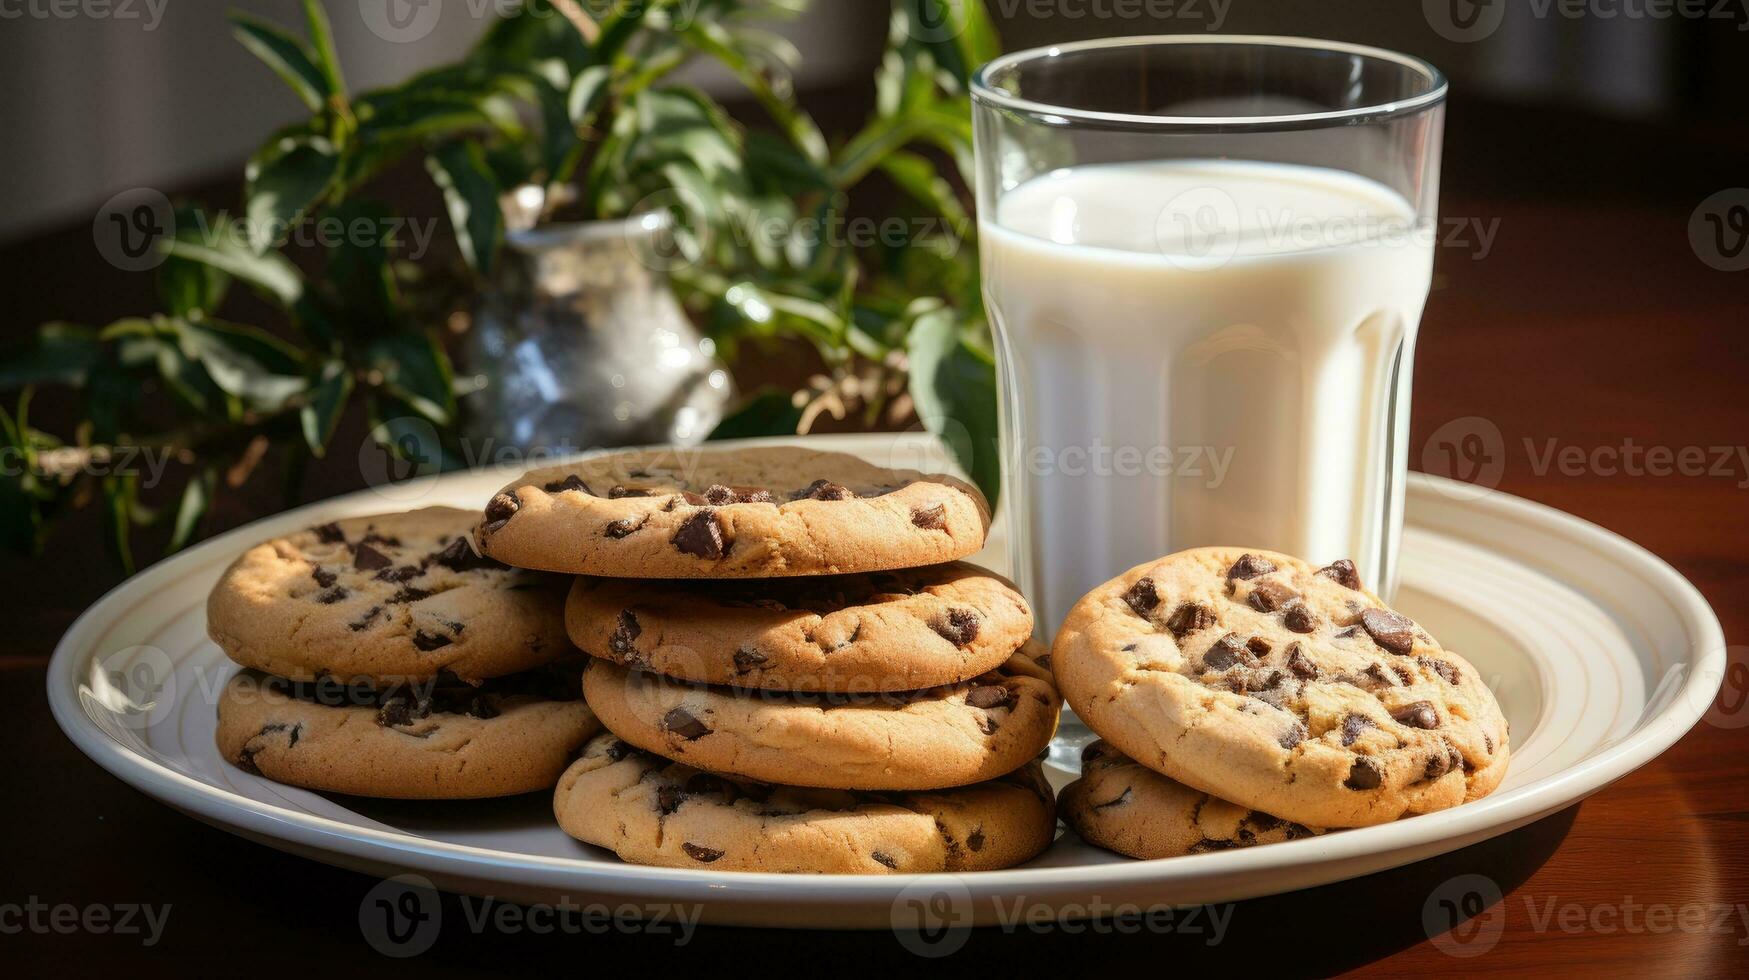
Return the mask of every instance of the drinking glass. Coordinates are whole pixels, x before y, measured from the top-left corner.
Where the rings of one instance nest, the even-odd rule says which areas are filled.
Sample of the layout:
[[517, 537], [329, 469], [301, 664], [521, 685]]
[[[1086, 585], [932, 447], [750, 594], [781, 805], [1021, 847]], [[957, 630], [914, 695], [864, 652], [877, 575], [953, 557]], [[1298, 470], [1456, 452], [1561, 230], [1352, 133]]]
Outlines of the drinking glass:
[[1009, 54], [981, 68], [973, 82], [982, 284], [995, 335], [1001, 400], [1003, 497], [1017, 579], [1049, 635], [1083, 593], [1133, 566], [1184, 548], [1214, 544], [1278, 550], [1321, 563], [1352, 557], [1367, 584], [1389, 596], [1396, 582], [1414, 340], [1431, 281], [1445, 92], [1444, 76], [1419, 59], [1374, 48], [1297, 38], [1168, 36], [1084, 41]]

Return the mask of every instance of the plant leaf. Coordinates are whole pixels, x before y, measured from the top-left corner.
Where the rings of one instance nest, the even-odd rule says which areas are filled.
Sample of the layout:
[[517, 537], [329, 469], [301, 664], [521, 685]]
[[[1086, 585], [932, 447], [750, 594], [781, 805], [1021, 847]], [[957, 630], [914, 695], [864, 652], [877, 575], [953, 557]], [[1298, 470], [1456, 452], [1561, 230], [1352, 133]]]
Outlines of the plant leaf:
[[503, 212], [499, 203], [500, 189], [478, 144], [464, 142], [453, 142], [441, 146], [426, 157], [427, 168], [442, 191], [458, 245], [466, 261], [481, 276], [489, 275], [504, 234]]
[[[220, 268], [175, 255], [167, 255], [157, 272], [157, 291], [168, 313], [173, 316], [190, 317], [216, 314], [223, 303], [231, 282], [231, 276]], [[199, 243], [204, 216], [194, 208], [180, 208], [176, 214], [176, 234], [179, 239]]]
[[280, 410], [290, 398], [303, 392], [308, 383], [302, 374], [302, 355], [299, 350], [254, 327], [211, 320], [171, 320], [180, 338], [182, 351], [201, 366], [214, 385], [227, 394], [237, 398], [250, 408], [270, 413]]
[[999, 421], [995, 367], [992, 359], [963, 340], [954, 310], [938, 305], [917, 315], [906, 340], [911, 374], [909, 388], [919, 417], [927, 429], [939, 437], [994, 508], [1000, 493]]
[[324, 138], [312, 136], [284, 137], [262, 148], [246, 167], [246, 213], [249, 244], [258, 253], [263, 253], [279, 243], [308, 209], [325, 195], [339, 174], [341, 161], [331, 142]]
[[708, 441], [765, 436], [794, 435], [802, 418], [802, 409], [795, 406], [790, 392], [768, 386], [754, 395], [735, 411], [723, 418], [708, 437]]
[[83, 385], [89, 372], [103, 358], [104, 346], [97, 331], [70, 323], [52, 322], [41, 326], [32, 340], [8, 350], [4, 357], [0, 357], [0, 391], [40, 384]]
[[306, 443], [315, 456], [321, 457], [345, 410], [354, 386], [352, 374], [342, 361], [330, 361], [324, 367], [322, 374], [310, 389], [307, 401], [300, 412], [301, 429]]
[[104, 503], [104, 527], [106, 540], [124, 575], [132, 575], [135, 570], [131, 536], [137, 497], [137, 479], [133, 473], [106, 475], [100, 480]]
[[166, 554], [174, 553], [181, 550], [194, 540], [200, 523], [210, 508], [216, 487], [217, 475], [213, 468], [207, 467], [192, 475], [184, 487], [177, 509], [171, 537], [167, 545]]
[[334, 43], [332, 28], [325, 10], [319, 0], [302, 0], [307, 30], [310, 37], [312, 56], [326, 83], [328, 95], [332, 96], [344, 96], [345, 88]]
[[319, 112], [323, 109], [332, 90], [324, 72], [316, 66], [312, 52], [294, 36], [277, 26], [242, 13], [233, 12], [229, 15], [233, 26], [233, 33], [242, 45], [267, 65], [289, 85], [310, 110]]
[[453, 372], [447, 355], [432, 337], [420, 333], [406, 332], [378, 338], [372, 342], [366, 352], [368, 364], [383, 373], [385, 390], [436, 425], [446, 426], [454, 419], [456, 408], [453, 386]]

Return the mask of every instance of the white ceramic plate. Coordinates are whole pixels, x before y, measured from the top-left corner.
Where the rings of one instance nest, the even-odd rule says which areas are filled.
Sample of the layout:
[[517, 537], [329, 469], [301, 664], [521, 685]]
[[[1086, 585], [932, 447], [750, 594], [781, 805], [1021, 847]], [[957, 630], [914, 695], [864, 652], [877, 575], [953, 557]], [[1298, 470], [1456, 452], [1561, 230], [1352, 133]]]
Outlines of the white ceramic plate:
[[[523, 901], [700, 903], [707, 922], [796, 926], [887, 927], [903, 918], [919, 896], [949, 904], [953, 924], [992, 923], [1017, 901], [1056, 911], [1094, 901], [1187, 904], [1227, 901], [1308, 887], [1393, 867], [1485, 840], [1565, 807], [1651, 760], [1702, 718], [1724, 675], [1724, 641], [1717, 620], [1693, 587], [1657, 558], [1614, 534], [1544, 506], [1463, 485], [1416, 475], [1409, 487], [1399, 607], [1475, 664], [1497, 693], [1511, 724], [1514, 750], [1510, 773], [1493, 797], [1454, 809], [1386, 825], [1253, 849], [1147, 862], [1118, 858], [1065, 835], [1040, 858], [1018, 869], [957, 875], [842, 878], [635, 867], [564, 836], [553, 823], [545, 794], [473, 803], [390, 803], [309, 793], [243, 773], [220, 759], [213, 745], [215, 696], [234, 668], [205, 636], [204, 598], [223, 568], [250, 543], [337, 517], [437, 503], [476, 507], [509, 478], [503, 471], [477, 471], [393, 485], [300, 508], [222, 536], [138, 574], [90, 608], [59, 643], [48, 673], [48, 692], [57, 722], [87, 755], [134, 787], [205, 821], [286, 851], [378, 875], [418, 872], [445, 889]], [[810, 445], [856, 452], [879, 462], [946, 466], [938, 447], [921, 436], [815, 438]], [[1008, 567], [999, 538], [979, 559], [999, 571]], [[1073, 766], [1074, 746], [1062, 743], [1055, 754]], [[1067, 766], [1053, 766], [1053, 782], [1073, 778]]]

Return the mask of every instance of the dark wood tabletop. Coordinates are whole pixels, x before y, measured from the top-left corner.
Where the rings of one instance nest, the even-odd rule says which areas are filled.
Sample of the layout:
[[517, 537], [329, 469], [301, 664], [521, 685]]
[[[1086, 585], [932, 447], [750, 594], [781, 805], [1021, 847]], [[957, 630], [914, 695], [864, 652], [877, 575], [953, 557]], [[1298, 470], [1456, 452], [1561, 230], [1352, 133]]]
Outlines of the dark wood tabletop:
[[[1708, 598], [1732, 643], [1749, 645], [1749, 463], [1736, 453], [1749, 443], [1749, 272], [1719, 272], [1690, 241], [1691, 218], [1709, 195], [1742, 184], [1743, 134], [1469, 114], [1453, 111], [1444, 213], [1449, 223], [1416, 359], [1412, 467], [1442, 469], [1428, 442], [1452, 419], [1479, 418], [1498, 429], [1505, 466], [1498, 489], [1563, 509], [1621, 534], [1666, 559]], [[46, 655], [77, 613], [115, 582], [88, 520], [60, 530], [42, 559], [0, 558], [7, 616], [0, 642], [0, 741], [5, 750], [4, 860], [0, 862], [0, 961], [37, 972], [236, 971], [267, 975], [577, 971], [604, 964], [642, 964], [660, 975], [732, 962], [798, 970], [866, 964], [923, 965], [890, 934], [783, 933], [706, 927], [687, 937], [616, 931], [594, 936], [466, 926], [472, 907], [445, 895], [436, 945], [406, 966], [378, 956], [361, 935], [360, 906], [377, 879], [294, 857], [201, 824], [130, 789], [81, 756], [52, 723], [43, 692]], [[1745, 976], [1749, 959], [1749, 647], [1736, 646], [1723, 702], [1669, 752], [1581, 804], [1500, 838], [1396, 870], [1220, 909], [1224, 929], [1127, 932], [1098, 927], [977, 931], [946, 964], [965, 968], [1085, 966], [1091, 956], [1174, 968], [1380, 975], [1577, 972], [1614, 976]], [[136, 287], [118, 283], [112, 296], [77, 285], [92, 269], [78, 230], [0, 249], [23, 315], [119, 305]], [[1721, 472], [1665, 475], [1610, 465], [1628, 447], [1731, 447], [1730, 465]], [[1499, 902], [1476, 907], [1456, 931], [1430, 934], [1422, 914], [1430, 899], [1461, 876], [1479, 875], [1499, 888]], [[169, 908], [156, 943], [112, 928], [131, 904]], [[1542, 464], [1548, 447], [1576, 447], [1586, 461], [1575, 467]], [[272, 506], [251, 500], [218, 520], [232, 526]], [[113, 917], [102, 929], [72, 922], [87, 914]]]

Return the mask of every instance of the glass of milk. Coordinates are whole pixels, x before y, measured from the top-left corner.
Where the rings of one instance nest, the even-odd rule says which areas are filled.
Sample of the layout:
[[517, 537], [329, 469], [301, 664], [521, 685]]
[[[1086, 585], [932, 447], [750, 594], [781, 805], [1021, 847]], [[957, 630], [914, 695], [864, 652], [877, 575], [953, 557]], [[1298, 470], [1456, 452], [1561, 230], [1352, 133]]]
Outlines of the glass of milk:
[[1431, 281], [1446, 82], [1435, 68], [1417, 59], [1375, 48], [1291, 38], [1184, 36], [1103, 39], [1015, 53], [984, 66], [973, 82], [983, 292], [994, 327], [1002, 405], [1003, 501], [1017, 578], [1048, 637], [1083, 593], [1132, 566], [1183, 548], [1215, 544], [1281, 550], [1318, 563], [1352, 557], [1367, 584], [1389, 595], [1396, 582], [1414, 340]]

